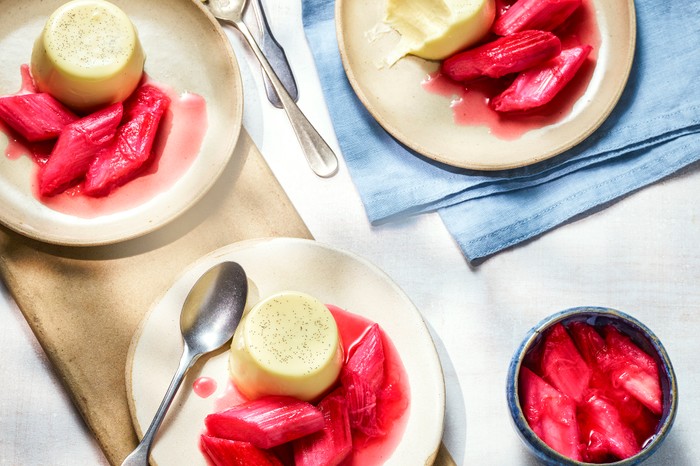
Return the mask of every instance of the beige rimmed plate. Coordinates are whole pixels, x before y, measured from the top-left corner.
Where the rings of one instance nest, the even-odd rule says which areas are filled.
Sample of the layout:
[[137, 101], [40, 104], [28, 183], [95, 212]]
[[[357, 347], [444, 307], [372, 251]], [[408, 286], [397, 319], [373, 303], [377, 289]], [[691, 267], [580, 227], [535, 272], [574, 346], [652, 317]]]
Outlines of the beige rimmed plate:
[[[442, 436], [445, 404], [444, 380], [438, 357], [430, 335], [418, 311], [405, 294], [380, 270], [365, 260], [354, 255], [310, 240], [278, 238], [242, 242], [227, 246], [199, 260], [186, 271], [146, 316], [132, 342], [126, 368], [128, 398], [135, 429], [142, 437], [156, 411], [178, 364], [182, 349], [179, 327], [180, 309], [189, 290], [199, 276], [216, 263], [227, 260], [235, 261], [242, 265], [257, 291], [256, 296], [264, 297], [283, 290], [294, 290], [308, 293], [327, 303], [331, 303], [379, 323], [394, 343], [408, 374], [411, 400], [409, 417], [403, 437], [386, 465], [430, 464], [437, 453]], [[224, 350], [198, 362], [186, 378], [156, 439], [151, 459], [161, 466], [177, 464], [207, 465], [198, 447], [198, 439], [204, 427], [204, 416], [215, 411], [216, 400], [225, 390], [228, 381], [227, 354]], [[217, 391], [207, 399], [194, 394], [192, 387], [195, 380], [204, 376], [216, 379]]]
[[614, 1], [590, 0], [596, 16], [601, 40], [597, 62], [585, 92], [574, 104], [571, 113], [560, 121], [529, 131], [515, 139], [506, 139], [493, 135], [486, 126], [469, 126], [455, 123], [448, 98], [422, 89], [421, 82], [439, 68], [437, 63], [413, 57], [404, 58], [391, 67], [382, 64], [401, 36], [381, 25], [385, 16], [386, 1], [366, 0], [336, 0], [336, 27], [342, 62], [353, 89], [367, 109], [384, 129], [404, 145], [431, 159], [457, 167], [481, 170], [496, 170], [526, 166], [557, 155], [579, 143], [593, 132], [608, 116], [617, 102], [624, 88], [632, 65], [636, 35], [636, 24], [633, 0]]
[[[114, 0], [129, 16], [136, 26], [147, 56], [145, 70], [150, 78], [171, 88], [177, 93], [195, 93], [205, 98], [208, 124], [198, 155], [186, 172], [167, 190], [123, 210], [91, 218], [83, 218], [53, 210], [38, 200], [33, 192], [35, 164], [27, 157], [12, 159], [5, 156], [8, 139], [0, 133], [0, 223], [28, 237], [55, 244], [83, 246], [113, 243], [142, 235], [163, 226], [193, 205], [215, 182], [233, 153], [242, 125], [243, 95], [238, 65], [229, 42], [215, 21], [198, 1], [186, 0]], [[33, 44], [49, 16], [64, 0], [30, 1], [0, 0], [0, 47], [3, 59], [0, 71], [0, 95], [16, 93], [20, 86], [20, 65], [29, 63]]]

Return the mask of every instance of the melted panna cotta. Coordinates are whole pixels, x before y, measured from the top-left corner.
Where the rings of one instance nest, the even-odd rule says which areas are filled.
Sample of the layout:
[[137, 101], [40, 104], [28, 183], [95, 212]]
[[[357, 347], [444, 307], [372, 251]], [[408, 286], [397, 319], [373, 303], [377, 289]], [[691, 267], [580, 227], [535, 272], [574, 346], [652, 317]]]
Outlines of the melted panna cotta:
[[31, 71], [39, 91], [49, 93], [68, 106], [79, 111], [87, 111], [126, 99], [136, 88], [142, 76], [145, 56], [136, 31], [128, 16], [116, 6], [104, 0], [73, 0], [59, 7], [49, 18], [34, 47], [31, 64]]
[[229, 356], [229, 367], [231, 376], [239, 391], [252, 400], [265, 395], [287, 395], [308, 401], [316, 398], [327, 390], [336, 380], [343, 363], [343, 351], [336, 322], [328, 308], [314, 297], [298, 292], [284, 292], [272, 296], [255, 305], [243, 318], [233, 338]]
[[391, 65], [407, 54], [431, 60], [443, 59], [462, 49], [475, 44], [487, 34], [495, 18], [495, 0], [388, 0], [386, 12], [386, 23], [401, 35], [401, 40], [387, 60]]

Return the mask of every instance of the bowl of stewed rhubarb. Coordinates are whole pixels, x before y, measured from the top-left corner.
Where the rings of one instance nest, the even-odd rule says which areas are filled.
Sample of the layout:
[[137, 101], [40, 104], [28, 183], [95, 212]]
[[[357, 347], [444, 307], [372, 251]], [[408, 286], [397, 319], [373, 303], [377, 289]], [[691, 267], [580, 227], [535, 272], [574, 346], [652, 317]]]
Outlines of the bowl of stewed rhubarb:
[[599, 307], [577, 307], [556, 313], [544, 319], [530, 330], [514, 354], [507, 375], [507, 402], [517, 432], [526, 445], [544, 464], [557, 465], [612, 464], [629, 466], [639, 464], [653, 454], [669, 433], [675, 418], [678, 402], [677, 381], [669, 356], [657, 336], [636, 318], [616, 310]]

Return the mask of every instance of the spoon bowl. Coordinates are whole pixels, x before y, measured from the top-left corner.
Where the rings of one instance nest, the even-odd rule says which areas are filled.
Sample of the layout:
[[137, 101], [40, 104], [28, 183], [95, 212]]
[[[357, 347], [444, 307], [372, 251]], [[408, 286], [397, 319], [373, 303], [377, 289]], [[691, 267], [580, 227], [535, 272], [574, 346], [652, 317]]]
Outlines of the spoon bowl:
[[230, 340], [240, 320], [248, 292], [246, 275], [241, 266], [234, 262], [224, 262], [211, 268], [200, 277], [189, 293], [183, 305], [180, 320], [181, 333], [186, 344], [192, 351], [204, 354], [216, 350]]
[[150, 451], [154, 438], [177, 391], [188, 369], [204, 354], [217, 350], [232, 338], [244, 311], [248, 290], [246, 274], [240, 265], [234, 262], [222, 262], [207, 270], [196, 282], [186, 298], [180, 316], [180, 325], [184, 347], [178, 368], [150, 425], [136, 449], [122, 462], [122, 466], [147, 466]]

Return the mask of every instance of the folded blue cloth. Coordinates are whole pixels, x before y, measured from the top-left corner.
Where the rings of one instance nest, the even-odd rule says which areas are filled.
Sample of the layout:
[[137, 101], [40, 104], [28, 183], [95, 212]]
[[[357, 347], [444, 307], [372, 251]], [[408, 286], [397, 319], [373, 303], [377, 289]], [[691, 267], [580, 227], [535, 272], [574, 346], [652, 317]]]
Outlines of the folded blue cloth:
[[357, 99], [344, 73], [336, 42], [333, 0], [303, 0], [303, 20], [308, 42], [312, 51], [341, 149], [370, 221], [377, 225], [398, 216], [436, 210], [469, 261], [479, 261], [497, 252], [543, 233], [580, 214], [586, 213], [671, 174], [700, 158], [700, 89], [700, 1], [636, 0], [637, 44], [633, 68], [623, 95], [612, 113], [597, 131], [576, 147], [558, 156], [532, 166], [498, 172], [485, 173], [448, 167], [410, 152], [381, 128]]

